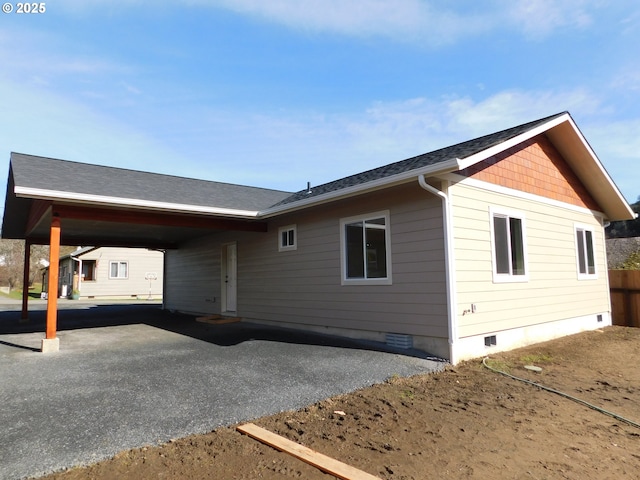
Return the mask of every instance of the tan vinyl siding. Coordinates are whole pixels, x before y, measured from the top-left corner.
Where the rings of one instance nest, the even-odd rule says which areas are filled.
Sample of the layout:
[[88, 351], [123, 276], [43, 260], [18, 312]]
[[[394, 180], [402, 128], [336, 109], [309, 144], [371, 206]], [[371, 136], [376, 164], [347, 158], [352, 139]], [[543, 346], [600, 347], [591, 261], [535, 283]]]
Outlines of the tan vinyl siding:
[[[527, 198], [519, 198], [473, 186], [458, 184], [452, 188], [455, 260], [457, 276], [458, 337], [463, 337], [578, 317], [609, 311], [604, 233], [598, 217], [590, 212]], [[493, 269], [491, 249], [490, 212], [491, 207], [523, 212], [526, 232], [528, 282], [494, 283], [492, 273]], [[576, 224], [593, 227], [597, 278], [578, 280], [575, 231]], [[469, 312], [472, 303], [477, 307], [476, 313]]]
[[[440, 200], [419, 188], [416, 183], [344, 201], [271, 220], [267, 233], [228, 232], [223, 235], [214, 235], [183, 246], [167, 253], [167, 291], [165, 302], [167, 308], [200, 313], [218, 313], [220, 304], [206, 303], [203, 299], [213, 291], [220, 298], [220, 250], [223, 242], [236, 241], [238, 262], [238, 315], [247, 320], [258, 320], [308, 326], [325, 326], [345, 329], [400, 333], [444, 338], [448, 337], [444, 251]], [[392, 285], [342, 285], [340, 262], [340, 218], [389, 210], [391, 238]], [[296, 250], [278, 251], [278, 228], [295, 224], [297, 231]]]
[[[102, 247], [80, 256], [83, 262], [91, 260], [96, 261], [95, 280], [91, 281], [83, 281], [80, 288], [81, 297], [107, 298], [126, 297], [148, 298], [150, 290], [152, 297], [158, 298], [162, 297], [163, 281], [163, 253], [158, 251], [136, 248]], [[110, 278], [110, 262], [127, 262], [127, 278]], [[145, 278], [146, 274], [151, 272], [157, 274], [157, 279], [150, 281]], [[77, 261], [73, 269], [78, 270]]]
[[221, 256], [219, 235], [194, 240], [185, 244], [178, 250], [169, 250], [165, 253], [166, 283], [166, 289], [164, 299], [165, 308], [185, 312], [203, 314], [209, 314], [220, 313], [220, 264]]
[[[265, 237], [254, 237], [251, 243], [239, 242], [239, 314], [243, 317], [308, 325], [443, 337], [447, 336], [444, 258], [440, 201], [413, 185], [407, 185], [379, 194], [375, 194], [307, 212], [300, 217], [291, 216], [274, 222]], [[340, 219], [389, 209], [391, 235], [392, 285], [341, 285], [340, 250]], [[297, 251], [278, 252], [276, 234], [279, 226], [297, 224]]]

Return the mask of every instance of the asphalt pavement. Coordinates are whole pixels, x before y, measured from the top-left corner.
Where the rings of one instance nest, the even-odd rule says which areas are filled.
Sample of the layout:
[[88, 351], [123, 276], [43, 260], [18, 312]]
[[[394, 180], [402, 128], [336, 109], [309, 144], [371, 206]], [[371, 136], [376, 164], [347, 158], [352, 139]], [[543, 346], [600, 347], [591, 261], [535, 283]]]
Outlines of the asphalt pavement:
[[394, 350], [378, 344], [243, 323], [212, 325], [195, 321], [194, 317], [162, 311], [159, 304], [138, 301], [134, 303], [61, 301], [58, 317], [59, 353], [39, 353], [45, 325], [45, 301], [30, 301], [30, 323], [20, 323], [20, 303], [0, 302], [0, 475], [0, 479], [17, 479], [42, 475], [74, 466], [93, 463], [127, 449], [155, 444], [284, 411], [298, 409], [334, 395], [346, 393], [384, 381], [393, 375], [406, 376], [440, 370], [445, 364], [420, 352]]

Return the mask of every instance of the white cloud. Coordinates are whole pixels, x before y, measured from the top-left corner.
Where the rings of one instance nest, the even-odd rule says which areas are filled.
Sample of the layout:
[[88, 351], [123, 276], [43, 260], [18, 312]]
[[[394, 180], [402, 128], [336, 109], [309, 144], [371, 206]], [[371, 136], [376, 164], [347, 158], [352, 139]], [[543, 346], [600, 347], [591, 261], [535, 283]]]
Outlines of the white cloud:
[[423, 45], [437, 46], [492, 31], [516, 30], [529, 38], [539, 39], [547, 37], [559, 29], [583, 29], [592, 25], [597, 11], [607, 6], [602, 0], [513, 0], [506, 2], [500, 0], [443, 2], [428, 0], [183, 0], [160, 6], [154, 0], [122, 0], [115, 2], [100, 0], [89, 2], [78, 0], [59, 0], [60, 5], [72, 12], [82, 14], [100, 9], [104, 14], [123, 13], [132, 8], [154, 8], [154, 13], [194, 7], [215, 9], [222, 8], [243, 15], [282, 25], [295, 30], [322, 33], [331, 33], [359, 37], [377, 36], [402, 41], [409, 41]]
[[507, 2], [507, 18], [529, 37], [540, 38], [547, 36], [554, 30], [565, 27], [582, 28], [590, 26], [594, 22], [589, 7], [593, 7], [595, 2], [583, 0], [565, 0], [561, 1], [553, 0], [519, 0]]

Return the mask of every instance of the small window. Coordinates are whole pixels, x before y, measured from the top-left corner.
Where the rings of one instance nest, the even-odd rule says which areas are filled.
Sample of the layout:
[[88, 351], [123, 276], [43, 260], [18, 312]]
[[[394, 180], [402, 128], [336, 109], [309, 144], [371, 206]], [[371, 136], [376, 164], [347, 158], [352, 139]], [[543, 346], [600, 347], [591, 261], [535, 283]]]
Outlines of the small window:
[[110, 261], [109, 279], [124, 279], [128, 278], [128, 263], [124, 261]]
[[507, 213], [492, 211], [491, 216], [493, 250], [492, 248], [493, 264], [493, 277], [495, 282], [528, 281], [528, 273], [526, 263], [526, 250], [524, 222], [524, 216], [520, 214]]
[[82, 281], [95, 281], [96, 279], [95, 275], [96, 265], [96, 260], [84, 260], [82, 263]]
[[390, 244], [389, 221], [388, 211], [363, 217], [354, 217], [341, 220], [341, 248], [342, 258], [343, 284], [353, 283], [370, 284], [391, 284]]
[[576, 240], [577, 258], [578, 278], [596, 278], [596, 272], [594, 248], [594, 234], [593, 230], [589, 228], [576, 226]]
[[278, 232], [279, 244], [279, 251], [297, 250], [297, 230], [296, 225], [290, 225], [288, 226], [279, 228]]

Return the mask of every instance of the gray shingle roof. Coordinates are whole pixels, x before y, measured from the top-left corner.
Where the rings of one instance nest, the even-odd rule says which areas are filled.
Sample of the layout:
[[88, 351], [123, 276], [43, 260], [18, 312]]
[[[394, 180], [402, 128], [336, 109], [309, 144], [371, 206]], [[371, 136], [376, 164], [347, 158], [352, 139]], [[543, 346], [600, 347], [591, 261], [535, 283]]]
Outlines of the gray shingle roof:
[[511, 128], [427, 153], [350, 176], [324, 184], [311, 187], [311, 194], [306, 190], [302, 190], [284, 199], [274, 206], [284, 205], [347, 188], [403, 173], [427, 167], [455, 159], [463, 159], [511, 139], [567, 113], [563, 112]]
[[260, 211], [289, 196], [290, 192], [173, 176], [69, 161], [16, 153], [11, 153], [12, 169], [16, 186], [55, 191], [150, 201], [183, 205], [191, 205], [253, 211]]

